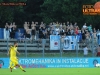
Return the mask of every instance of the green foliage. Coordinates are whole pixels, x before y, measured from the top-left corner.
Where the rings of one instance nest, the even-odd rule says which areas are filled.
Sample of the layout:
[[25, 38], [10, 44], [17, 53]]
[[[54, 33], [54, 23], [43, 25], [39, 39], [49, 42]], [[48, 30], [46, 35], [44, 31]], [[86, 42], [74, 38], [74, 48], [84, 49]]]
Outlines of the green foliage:
[[[28, 22], [35, 21], [39, 21], [37, 22], [44, 21], [45, 23], [49, 23], [54, 21], [57, 22], [55, 21], [61, 22], [65, 22], [69, 21], [73, 23], [76, 22], [78, 22], [78, 25], [81, 26], [85, 23], [84, 22], [88, 23], [88, 26], [91, 22], [92, 25], [97, 27], [98, 29], [100, 22], [99, 24], [100, 17], [99, 15], [95, 16], [83, 15], [82, 10], [82, 6], [86, 4], [90, 4], [93, 5], [98, 1], [100, 0], [90, 0], [92, 1], [88, 0], [0, 0], [1, 4], [3, 2], [25, 2], [26, 4], [26, 6], [0, 6], [0, 23], [3, 27], [3, 24], [5, 24], [5, 22], [11, 22], [15, 21], [17, 24], [21, 25], [26, 21], [30, 21]], [[19, 27], [21, 27], [20, 25]]]
[[42, 18], [43, 17], [43, 21], [46, 22], [50, 22], [46, 20], [44, 18], [47, 17], [45, 18], [49, 20], [50, 17], [50, 21], [52, 18], [53, 21], [57, 21], [61, 22], [66, 21], [64, 22], [68, 21], [73, 22], [78, 22], [80, 27], [82, 24], [83, 26], [84, 22], [85, 22], [89, 24], [90, 24], [90, 23], [94, 25], [95, 24], [100, 23], [96, 20], [94, 19], [100, 19], [100, 16], [95, 17], [97, 16], [89, 16], [83, 15], [82, 10], [82, 6], [86, 4], [92, 4], [90, 5], [94, 4], [93, 5], [98, 1], [100, 0], [90, 0], [92, 1], [86, 0], [44, 0], [44, 2], [41, 6], [42, 11], [41, 14]]

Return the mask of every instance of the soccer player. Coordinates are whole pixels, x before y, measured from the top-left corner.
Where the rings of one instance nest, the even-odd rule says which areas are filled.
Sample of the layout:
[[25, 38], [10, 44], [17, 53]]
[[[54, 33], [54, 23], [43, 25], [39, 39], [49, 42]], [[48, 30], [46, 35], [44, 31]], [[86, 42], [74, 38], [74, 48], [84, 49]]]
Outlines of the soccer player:
[[[9, 68], [13, 65], [15, 65], [10, 61], [9, 67], [7, 68]], [[10, 43], [10, 48], [8, 52], [11, 50], [12, 48], [13, 50], [13, 47]], [[16, 67], [13, 68], [16, 69]], [[8, 54], [9, 54], [10, 53], [8, 53]]]
[[17, 50], [18, 43], [16, 42], [14, 42], [14, 47], [13, 45], [12, 49], [9, 50], [8, 54], [10, 54], [10, 62], [11, 60], [12, 64], [15, 64], [10, 66], [10, 70], [12, 73], [12, 69], [17, 66], [24, 72], [27, 72], [21, 67], [23, 66], [19, 65], [18, 60], [16, 54], [16, 53], [20, 54], [19, 53]]

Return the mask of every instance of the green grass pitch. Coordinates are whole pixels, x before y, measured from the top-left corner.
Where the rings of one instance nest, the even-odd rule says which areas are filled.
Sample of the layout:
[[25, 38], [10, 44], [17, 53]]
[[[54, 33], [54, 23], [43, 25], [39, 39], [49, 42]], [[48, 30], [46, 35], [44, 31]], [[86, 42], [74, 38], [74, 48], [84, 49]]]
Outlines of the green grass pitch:
[[11, 71], [8, 69], [2, 69], [1, 67], [0, 71], [0, 75], [100, 75], [100, 68], [28, 68], [26, 69], [25, 67], [26, 72], [24, 72], [19, 69], [13, 70], [13, 72], [9, 72]]

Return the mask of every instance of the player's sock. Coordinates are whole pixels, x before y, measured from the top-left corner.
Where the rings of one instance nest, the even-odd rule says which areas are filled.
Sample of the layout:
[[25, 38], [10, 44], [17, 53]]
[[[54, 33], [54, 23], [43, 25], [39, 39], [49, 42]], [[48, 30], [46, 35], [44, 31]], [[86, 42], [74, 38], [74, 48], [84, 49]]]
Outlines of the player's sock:
[[23, 72], [26, 72], [22, 67], [21, 65], [20, 68]]
[[12, 62], [10, 62], [9, 69], [12, 65]]
[[23, 70], [21, 71], [25, 72], [27, 71]]
[[21, 67], [23, 66], [18, 67], [22, 70], [25, 70]]
[[10, 66], [10, 70], [12, 73], [12, 68]]

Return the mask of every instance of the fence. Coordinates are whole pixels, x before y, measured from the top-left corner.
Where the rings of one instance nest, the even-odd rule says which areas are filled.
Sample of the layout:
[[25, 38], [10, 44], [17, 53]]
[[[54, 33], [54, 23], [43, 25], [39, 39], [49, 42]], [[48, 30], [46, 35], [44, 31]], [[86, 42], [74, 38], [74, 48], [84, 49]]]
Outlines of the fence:
[[[18, 56], [21, 57], [27, 57], [25, 58], [30, 57], [84, 57], [84, 50], [83, 50], [86, 44], [88, 47], [88, 53], [86, 57], [96, 57], [96, 50], [97, 52], [96, 48], [98, 47], [98, 43], [96, 42], [95, 41], [93, 37], [88, 41], [88, 44], [84, 43], [79, 40], [79, 36], [67, 36], [64, 38], [64, 42], [61, 41], [62, 37], [61, 39], [61, 36], [57, 35], [50, 35], [50, 39], [34, 40], [33, 43], [29, 43], [28, 40], [24, 40], [26, 41], [23, 43], [19, 43], [18, 50], [20, 53], [21, 51], [21, 55]], [[5, 56], [6, 55], [9, 48], [9, 44], [12, 43], [12, 45], [14, 41], [15, 41], [17, 40], [12, 40], [8, 39], [4, 41], [2, 40], [0, 40], [4, 42], [1, 42], [0, 46], [1, 48], [0, 47], [1, 52], [3, 52], [1, 55], [3, 54]]]

